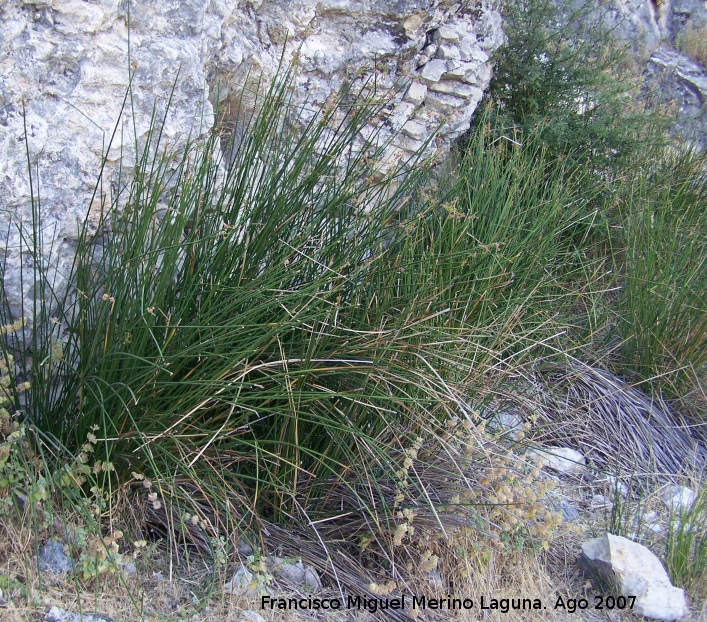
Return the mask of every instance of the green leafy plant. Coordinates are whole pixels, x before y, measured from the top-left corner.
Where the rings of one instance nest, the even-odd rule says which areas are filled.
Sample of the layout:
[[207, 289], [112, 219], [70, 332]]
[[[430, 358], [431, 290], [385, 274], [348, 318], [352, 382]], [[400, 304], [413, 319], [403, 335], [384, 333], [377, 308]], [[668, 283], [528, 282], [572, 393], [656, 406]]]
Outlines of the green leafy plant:
[[118, 530], [104, 537], [95, 530], [78, 529], [74, 531], [72, 535], [73, 545], [80, 548], [79, 558], [74, 571], [84, 580], [94, 580], [101, 575], [115, 573], [124, 561], [123, 555], [119, 551], [119, 542], [124, 535]]
[[631, 160], [631, 156], [640, 150], [642, 130], [649, 118], [630, 94], [631, 79], [624, 69], [627, 59], [625, 51], [601, 16], [601, 10], [594, 2], [562, 3], [551, 0], [514, 0], [504, 4], [504, 28], [506, 42], [495, 55], [496, 67], [490, 87], [490, 94], [498, 115], [495, 122], [500, 131], [509, 131], [513, 126], [525, 130], [532, 128], [538, 130], [550, 154], [550, 161], [568, 159], [580, 163], [588, 163], [592, 169], [613, 170]]
[[0, 574], [0, 595], [5, 601], [14, 598], [16, 594], [21, 598], [26, 598], [30, 595], [26, 585], [15, 576], [8, 574]]
[[[640, 380], [650, 379], [650, 386], [673, 397], [683, 395], [702, 382], [704, 374], [705, 295], [704, 270], [704, 158], [696, 153], [671, 150], [662, 131], [666, 128], [659, 109], [648, 111], [631, 92], [626, 53], [614, 38], [595, 3], [563, 4], [548, 0], [518, 0], [505, 5], [507, 43], [497, 52], [496, 70], [490, 89], [492, 114], [487, 118], [500, 140], [525, 141], [528, 131], [537, 133], [547, 151], [550, 179], [559, 168], [583, 179], [583, 196], [594, 210], [590, 238], [583, 236], [574, 266], [586, 274], [577, 276], [574, 287], [587, 295], [578, 296], [577, 338], [586, 357], [609, 359], [624, 374]], [[597, 271], [612, 265], [617, 278], [608, 277], [598, 286]], [[622, 341], [615, 359], [617, 328]]]

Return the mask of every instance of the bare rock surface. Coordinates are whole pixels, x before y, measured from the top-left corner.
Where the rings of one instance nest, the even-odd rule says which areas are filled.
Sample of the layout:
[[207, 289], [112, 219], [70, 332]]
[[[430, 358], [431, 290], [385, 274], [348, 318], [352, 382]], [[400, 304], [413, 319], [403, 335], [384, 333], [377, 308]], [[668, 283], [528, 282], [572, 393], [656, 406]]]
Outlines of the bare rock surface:
[[611, 0], [607, 2], [597, 2], [597, 12], [620, 40], [627, 42], [635, 54], [637, 63], [644, 69], [645, 90], [652, 102], [662, 105], [673, 105], [671, 113], [675, 120], [674, 129], [676, 134], [703, 148], [707, 147], [707, 107], [704, 100], [707, 95], [707, 71], [682, 51], [687, 34], [696, 39], [707, 34], [707, 4], [702, 0]]
[[296, 585], [305, 586], [310, 593], [314, 593], [322, 589], [322, 583], [317, 572], [314, 568], [307, 566], [300, 561], [293, 561], [285, 560], [277, 557], [273, 557], [268, 559], [269, 564], [273, 573], [274, 574]]
[[[698, 29], [707, 24], [707, 6], [703, 0], [609, 0], [605, 2], [594, 0], [602, 18], [619, 38], [629, 43], [634, 51], [646, 59], [661, 45], [677, 46], [687, 29]], [[576, 7], [581, 6], [583, 0], [573, 0], [572, 5]]]
[[679, 619], [688, 614], [684, 591], [673, 586], [659, 559], [646, 547], [623, 537], [606, 534], [598, 538], [583, 543], [579, 563], [585, 573], [609, 585], [626, 597], [635, 596], [634, 613], [653, 619], [670, 621]]
[[677, 129], [687, 138], [702, 148], [707, 147], [707, 70], [684, 54], [667, 47], [661, 47], [653, 53], [648, 62], [645, 73], [647, 88], [658, 101], [672, 107], [672, 112], [676, 119]]
[[37, 561], [40, 571], [55, 574], [67, 574], [74, 570], [75, 564], [73, 560], [67, 555], [61, 542], [50, 538], [42, 547], [38, 554]]
[[230, 581], [224, 583], [224, 592], [236, 596], [244, 596], [254, 598], [259, 595], [258, 589], [259, 585], [258, 581], [248, 569], [244, 567], [239, 567]]

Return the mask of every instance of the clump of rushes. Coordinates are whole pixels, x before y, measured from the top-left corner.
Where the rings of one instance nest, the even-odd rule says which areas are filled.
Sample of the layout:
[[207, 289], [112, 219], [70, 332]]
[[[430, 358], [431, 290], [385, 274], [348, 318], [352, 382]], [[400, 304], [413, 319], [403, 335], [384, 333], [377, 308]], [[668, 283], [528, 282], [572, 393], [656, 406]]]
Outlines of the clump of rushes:
[[[226, 162], [216, 156], [219, 137], [187, 147], [178, 160], [161, 147], [157, 123], [144, 146], [133, 176], [107, 208], [97, 234], [82, 234], [67, 293], [58, 295], [38, 260], [34, 264], [38, 308], [32, 330], [15, 334], [3, 347], [29, 357], [22, 362], [32, 382], [25, 401], [25, 420], [49, 445], [77, 452], [89, 437], [99, 467], [94, 474], [110, 505], [115, 484], [129, 486], [139, 518], [222, 558], [224, 537], [233, 543], [267, 523], [271, 541], [283, 533], [276, 524], [285, 524], [291, 545], [296, 533], [309, 540], [308, 551], [321, 551], [319, 569], [340, 581], [329, 548], [371, 532], [380, 552], [403, 537], [398, 531], [399, 495], [439, 517], [422, 468], [398, 486], [422, 448], [417, 438], [442, 439], [447, 421], [478, 422], [474, 413], [504, 378], [504, 371], [551, 352], [562, 329], [563, 288], [557, 272], [576, 252], [577, 235], [589, 219], [566, 174], [546, 177], [539, 142], [496, 144], [485, 130], [476, 135], [459, 179], [444, 189], [441, 205], [424, 192], [425, 173], [416, 157], [383, 175], [374, 165], [386, 146], [375, 134], [363, 142], [360, 129], [370, 124], [385, 104], [349, 87], [336, 103], [314, 116], [293, 104], [290, 76], [275, 82], [257, 102], [257, 113], [238, 122], [244, 127]], [[470, 464], [462, 455], [447, 462], [446, 473], [466, 483]], [[437, 447], [430, 440], [422, 453], [432, 465]], [[380, 565], [394, 576], [402, 569], [385, 561]]]
[[628, 370], [642, 379], [654, 377], [654, 383], [672, 396], [682, 396], [703, 381], [707, 359], [707, 241], [704, 234], [707, 229], [707, 160], [704, 155], [689, 150], [666, 155], [650, 168], [637, 175], [621, 208], [625, 246], [624, 267], [625, 282], [619, 301], [619, 329], [623, 338], [622, 355]]

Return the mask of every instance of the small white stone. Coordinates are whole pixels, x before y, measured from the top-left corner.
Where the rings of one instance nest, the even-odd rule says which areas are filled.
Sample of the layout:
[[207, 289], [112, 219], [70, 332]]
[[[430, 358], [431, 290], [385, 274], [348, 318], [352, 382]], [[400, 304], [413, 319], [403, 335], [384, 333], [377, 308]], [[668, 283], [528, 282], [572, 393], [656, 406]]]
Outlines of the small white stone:
[[52, 606], [50, 610], [43, 618], [46, 622], [62, 622], [67, 619], [69, 614], [64, 610], [56, 606]]
[[448, 44], [440, 45], [437, 51], [437, 58], [448, 60], [453, 59], [458, 61], [461, 57], [459, 48], [453, 45]]
[[441, 40], [448, 41], [457, 42], [459, 39], [459, 35], [455, 29], [448, 25], [442, 25], [438, 30], [439, 36]]
[[265, 619], [261, 615], [254, 611], [250, 610], [243, 611], [243, 618], [249, 622], [265, 622]]
[[312, 592], [316, 592], [322, 589], [322, 584], [319, 576], [315, 569], [309, 567], [305, 568], [304, 582], [305, 586]]
[[302, 561], [290, 562], [277, 557], [273, 557], [268, 560], [272, 567], [272, 572], [294, 584], [303, 584], [312, 592], [316, 592], [322, 588], [322, 584], [318, 574], [313, 568], [305, 565]]
[[506, 433], [519, 432], [523, 430], [524, 422], [523, 418], [515, 412], [501, 411], [494, 414], [489, 421], [489, 428], [502, 433]]
[[476, 42], [476, 35], [468, 35], [463, 37], [459, 43], [459, 47], [461, 55], [464, 60], [471, 60], [470, 56], [475, 48]]
[[427, 133], [427, 127], [424, 125], [418, 122], [410, 120], [403, 126], [402, 131], [404, 134], [416, 140], [423, 140]]
[[133, 576], [137, 575], [137, 568], [133, 563], [129, 562], [124, 562], [118, 565], [123, 575], [128, 576]]
[[686, 511], [690, 509], [695, 500], [696, 496], [695, 492], [689, 488], [675, 485], [665, 487], [660, 495], [661, 500], [671, 509], [678, 512], [682, 511]]
[[433, 84], [430, 87], [431, 90], [443, 93], [446, 93], [466, 98], [476, 93], [478, 89], [475, 87], [461, 82], [448, 80], [444, 80]]
[[618, 492], [619, 495], [624, 498], [628, 496], [629, 492], [629, 488], [626, 484], [622, 482], [615, 476], [610, 475], [606, 477], [608, 492], [613, 496]]
[[467, 49], [460, 48], [461, 56], [462, 60], [469, 61], [473, 61], [480, 64], [488, 62], [489, 56], [487, 52], [478, 48], [471, 47]]
[[613, 500], [601, 494], [595, 494], [592, 498], [592, 506], [595, 507], [611, 509], [613, 506]]
[[581, 470], [586, 464], [586, 460], [584, 456], [576, 450], [565, 447], [552, 447], [541, 450], [535, 452], [539, 459], [540, 466], [549, 468], [561, 473], [575, 473]]
[[591, 575], [597, 575], [617, 588], [625, 596], [635, 596], [634, 613], [654, 619], [670, 621], [680, 619], [688, 613], [684, 591], [673, 586], [660, 560], [644, 546], [623, 537], [607, 534], [582, 544], [579, 563], [583, 570]]
[[430, 91], [429, 91], [425, 101], [438, 107], [442, 110], [446, 109], [450, 111], [459, 108], [468, 104], [468, 100], [452, 94]]
[[258, 595], [257, 584], [253, 579], [252, 573], [244, 567], [239, 567], [231, 580], [224, 585], [224, 591], [235, 596], [245, 596], [252, 597]]
[[492, 68], [490, 63], [485, 63], [478, 65], [474, 72], [478, 81], [482, 83], [487, 83], [490, 81], [492, 74]]
[[459, 61], [453, 62], [455, 63], [448, 62], [447, 72], [445, 75], [446, 78], [457, 79], [464, 79], [469, 75], [474, 75], [474, 71], [478, 66], [474, 63], [468, 63]]

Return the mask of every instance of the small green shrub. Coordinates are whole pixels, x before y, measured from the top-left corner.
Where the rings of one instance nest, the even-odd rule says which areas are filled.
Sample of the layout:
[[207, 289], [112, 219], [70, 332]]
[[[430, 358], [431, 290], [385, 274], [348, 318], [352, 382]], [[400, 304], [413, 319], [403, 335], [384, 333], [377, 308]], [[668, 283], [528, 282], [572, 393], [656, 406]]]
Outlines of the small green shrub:
[[639, 110], [635, 99], [630, 95], [632, 80], [622, 69], [627, 61], [626, 52], [600, 17], [600, 11], [594, 2], [565, 4], [550, 0], [514, 0], [504, 4], [504, 30], [507, 40], [496, 54], [496, 66], [489, 92], [498, 114], [496, 123], [500, 131], [515, 127], [525, 130], [533, 128], [539, 132], [549, 153], [549, 161], [566, 159], [589, 164], [592, 169], [613, 170], [629, 160], [639, 147], [641, 131], [647, 121], [647, 115]]
[[[84, 579], [95, 579], [98, 575], [115, 571], [122, 560], [117, 543], [123, 534], [112, 529], [112, 517], [108, 514], [107, 524], [101, 524], [107, 505], [103, 490], [96, 486], [95, 474], [111, 469], [109, 464], [94, 461], [95, 437], [92, 433], [74, 456], [64, 450], [50, 457], [59, 448], [48, 441], [38, 430], [23, 418], [16, 399], [30, 389], [30, 382], [16, 382], [17, 368], [14, 357], [4, 348], [0, 363], [0, 493], [0, 513], [3, 521], [17, 520], [32, 530], [37, 542], [48, 537], [60, 537], [78, 557], [76, 574]], [[25, 322], [23, 318], [0, 328], [0, 334], [6, 337], [14, 335], [23, 330]], [[0, 583], [8, 579], [6, 590], [14, 591], [15, 586], [6, 575], [1, 575]], [[109, 536], [101, 535], [105, 526], [112, 532]], [[29, 596], [28, 590], [24, 586], [19, 596]], [[89, 481], [90, 491], [81, 489]], [[70, 529], [66, 528], [70, 521], [76, 524]]]
[[[608, 360], [625, 375], [650, 382], [654, 389], [679, 397], [699, 385], [704, 377], [707, 284], [705, 280], [704, 158], [694, 153], [672, 154], [662, 130], [666, 128], [659, 111], [649, 112], [638, 102], [631, 78], [624, 73], [628, 58], [601, 18], [595, 2], [567, 5], [549, 0], [515, 0], [505, 5], [507, 44], [497, 52], [497, 66], [490, 90], [493, 114], [487, 118], [500, 140], [522, 141], [534, 131], [547, 149], [547, 174], [550, 180], [560, 167], [566, 174], [582, 178], [583, 186], [576, 197], [594, 209], [590, 238], [584, 230], [573, 266], [586, 273], [575, 278], [576, 290], [588, 293], [578, 298], [576, 339], [586, 357]], [[598, 287], [597, 271], [604, 265], [613, 266], [615, 277], [607, 276]], [[622, 341], [616, 357], [617, 331]]]

